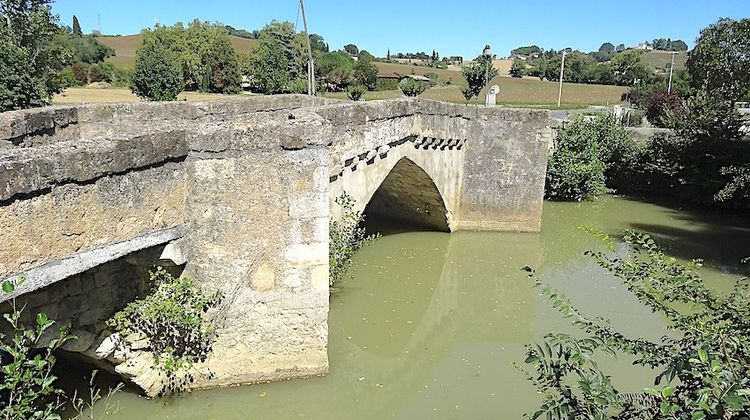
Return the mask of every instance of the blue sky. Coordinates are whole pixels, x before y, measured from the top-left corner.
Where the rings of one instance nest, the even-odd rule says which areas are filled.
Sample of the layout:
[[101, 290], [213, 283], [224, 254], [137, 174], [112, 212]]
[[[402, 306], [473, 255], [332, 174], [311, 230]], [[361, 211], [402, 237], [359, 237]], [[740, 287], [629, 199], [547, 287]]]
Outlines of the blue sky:
[[[750, 17], [750, 0], [628, 0], [624, 1], [596, 0], [545, 0], [527, 1], [455, 0], [451, 1], [387, 0], [370, 1], [306, 0], [310, 31], [322, 34], [333, 50], [352, 42], [376, 55], [385, 55], [389, 47], [392, 53], [436, 50], [442, 55], [477, 56], [485, 44], [491, 44], [494, 53], [504, 57], [512, 48], [522, 45], [536, 44], [545, 48], [561, 49], [567, 47], [589, 51], [597, 49], [602, 42], [631, 45], [661, 37], [685, 40], [691, 46], [702, 28], [722, 17], [739, 18]], [[132, 34], [153, 25], [155, 20], [163, 24], [172, 24], [179, 20], [185, 22], [195, 19], [224, 22], [238, 28], [258, 29], [272, 19], [296, 22], [298, 1], [294, 0], [128, 0], [56, 0], [53, 9], [65, 24], [71, 25], [73, 13], [77, 15], [85, 32], [95, 29], [100, 15], [102, 31], [107, 34]]]

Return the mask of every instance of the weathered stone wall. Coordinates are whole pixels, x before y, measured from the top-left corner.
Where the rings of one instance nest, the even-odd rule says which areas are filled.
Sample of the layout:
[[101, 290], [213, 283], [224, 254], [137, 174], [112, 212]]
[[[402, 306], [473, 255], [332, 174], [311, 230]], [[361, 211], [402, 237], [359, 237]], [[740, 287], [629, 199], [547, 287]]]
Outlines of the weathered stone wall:
[[[344, 103], [293, 95], [202, 103], [153, 103], [60, 107], [0, 114], [0, 279], [18, 276], [29, 278], [20, 294], [36, 293], [54, 307], [69, 301], [84, 307], [97, 304], [97, 277], [80, 274], [135, 252], [166, 244], [187, 262], [185, 269], [208, 291], [220, 289], [225, 295], [216, 327], [219, 335], [212, 354], [200, 370], [214, 374], [198, 379], [197, 387], [229, 385], [326, 373], [327, 369], [328, 253], [328, 223], [338, 210], [329, 203], [344, 190], [354, 195], [361, 211], [398, 162], [412, 162], [414, 170], [396, 171], [401, 178], [393, 184], [390, 211], [406, 213], [404, 206], [436, 208], [442, 199], [444, 217], [451, 230], [539, 230], [548, 130], [547, 114], [541, 111], [484, 109], [408, 99], [362, 103]], [[398, 200], [410, 190], [425, 188], [434, 183], [433, 192], [416, 191], [406, 200]], [[77, 289], [76, 276], [81, 276], [81, 294], [71, 294], [67, 288]], [[82, 312], [71, 316], [92, 321], [96, 316]]]

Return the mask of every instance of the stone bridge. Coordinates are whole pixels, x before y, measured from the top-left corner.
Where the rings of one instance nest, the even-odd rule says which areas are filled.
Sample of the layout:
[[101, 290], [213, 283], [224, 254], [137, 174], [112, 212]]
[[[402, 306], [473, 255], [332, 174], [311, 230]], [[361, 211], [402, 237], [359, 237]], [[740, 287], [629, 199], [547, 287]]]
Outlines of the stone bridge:
[[[328, 254], [328, 223], [341, 212], [334, 200], [345, 192], [355, 198], [355, 209], [437, 230], [539, 231], [547, 154], [551, 133], [547, 111], [468, 107], [413, 99], [353, 103], [290, 95], [197, 103], [177, 102], [53, 107], [0, 114], [0, 279], [23, 277], [27, 279], [17, 293], [31, 312], [43, 310], [60, 323], [70, 323], [79, 338], [65, 349], [97, 360], [96, 349], [108, 334], [102, 322], [148, 288], [146, 271], [155, 265], [169, 265], [195, 278], [205, 290], [222, 290], [226, 296], [217, 325], [218, 336], [212, 354], [201, 370], [212, 374], [198, 379], [197, 387], [222, 386], [321, 374], [327, 372]], [[104, 363], [148, 390], [149, 383], [137, 361], [109, 357]]]

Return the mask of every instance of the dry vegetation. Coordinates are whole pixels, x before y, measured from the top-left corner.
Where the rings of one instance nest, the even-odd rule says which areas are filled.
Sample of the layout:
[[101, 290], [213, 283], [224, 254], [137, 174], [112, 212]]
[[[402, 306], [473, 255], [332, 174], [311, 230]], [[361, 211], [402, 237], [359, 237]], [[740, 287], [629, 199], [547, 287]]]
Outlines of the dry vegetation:
[[[81, 104], [104, 103], [131, 102], [140, 102], [140, 99], [136, 96], [127, 88], [116, 88], [100, 89], [77, 87], [79, 88], [69, 88], [53, 97], [53, 104]], [[244, 95], [226, 95], [209, 93], [191, 92], [183, 92], [178, 96], [178, 100], [193, 101], [198, 101], [220, 99], [224, 99], [230, 97], [240, 97]]]

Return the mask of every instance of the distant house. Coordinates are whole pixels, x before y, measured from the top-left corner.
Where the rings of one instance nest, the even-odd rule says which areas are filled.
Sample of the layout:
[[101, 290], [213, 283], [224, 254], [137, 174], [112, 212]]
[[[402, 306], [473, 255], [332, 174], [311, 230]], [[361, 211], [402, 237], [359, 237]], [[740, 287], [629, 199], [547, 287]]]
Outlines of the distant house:
[[449, 59], [449, 61], [452, 65], [459, 66], [463, 64], [464, 60], [462, 56], [450, 56]]
[[397, 81], [401, 79], [401, 75], [399, 73], [393, 72], [380, 71], [376, 74], [378, 79], [391, 80], [395, 80]]
[[646, 42], [642, 43], [641, 43], [636, 46], [632, 47], [632, 49], [643, 50], [649, 51], [654, 50], [654, 47], [650, 44]]

